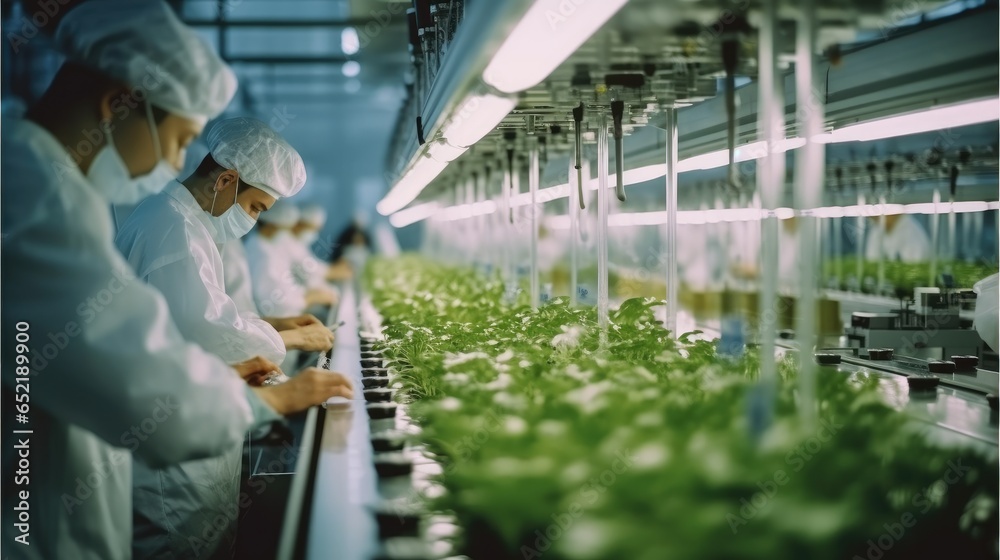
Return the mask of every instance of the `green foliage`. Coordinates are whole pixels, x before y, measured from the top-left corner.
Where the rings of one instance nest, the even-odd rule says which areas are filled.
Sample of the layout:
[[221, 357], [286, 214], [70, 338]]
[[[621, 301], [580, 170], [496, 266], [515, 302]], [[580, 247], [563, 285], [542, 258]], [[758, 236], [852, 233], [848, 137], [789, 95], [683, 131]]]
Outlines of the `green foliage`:
[[[870, 544], [909, 514], [917, 524], [893, 542], [887, 558], [929, 557], [957, 550], [965, 557], [994, 556], [997, 539], [997, 462], [967, 448], [939, 448], [913, 429], [913, 422], [886, 403], [885, 392], [893, 390], [874, 375], [845, 373], [823, 368], [817, 380], [819, 426], [807, 426], [798, 418], [795, 362], [781, 360], [771, 425], [759, 438], [750, 436], [749, 410], [763, 391], [758, 383], [759, 357], [751, 351], [738, 361], [717, 358], [713, 342], [686, 335], [675, 341], [654, 317], [657, 300], [629, 299], [611, 314], [606, 346], [601, 345], [594, 309], [573, 309], [561, 298], [535, 311], [523, 305], [504, 306], [502, 283], [466, 270], [433, 265], [414, 257], [374, 262], [368, 290], [386, 322], [384, 346], [412, 415], [423, 428], [420, 439], [442, 459], [444, 494], [429, 501], [434, 510], [453, 512], [465, 530], [459, 549], [472, 558], [618, 559], [727, 558], [865, 558]], [[969, 470], [953, 484], [938, 483], [956, 461]]]

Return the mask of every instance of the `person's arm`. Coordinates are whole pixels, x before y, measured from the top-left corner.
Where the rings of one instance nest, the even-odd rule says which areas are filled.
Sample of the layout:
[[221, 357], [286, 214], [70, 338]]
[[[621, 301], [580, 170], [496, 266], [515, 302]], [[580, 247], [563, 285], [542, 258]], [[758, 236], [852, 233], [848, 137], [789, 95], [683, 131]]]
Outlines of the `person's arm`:
[[[28, 332], [32, 405], [59, 420], [88, 431], [112, 445], [128, 448], [142, 461], [157, 466], [210, 456], [239, 443], [254, 420], [242, 378], [220, 359], [185, 341], [172, 321], [165, 301], [159, 293], [139, 281], [111, 243], [109, 210], [88, 184], [71, 176], [63, 177], [60, 191], [70, 194], [53, 193], [56, 187], [37, 184], [54, 178], [33, 176], [31, 169], [13, 170], [5, 164], [3, 180], [5, 188], [3, 254], [5, 268], [2, 281], [5, 298], [2, 314], [5, 333], [19, 324]], [[6, 371], [13, 371], [13, 353], [5, 353]], [[13, 385], [15, 375], [6, 375], [3, 384]], [[29, 194], [35, 189], [48, 189], [47, 194]], [[255, 396], [261, 411], [268, 410]]]
[[234, 240], [224, 244], [221, 251], [223, 263], [225, 290], [237, 306], [241, 313], [251, 312], [259, 315], [253, 294], [249, 267], [242, 241]]
[[272, 254], [274, 248], [264, 246], [265, 241], [258, 239], [246, 247], [255, 301], [262, 316], [293, 316], [301, 314], [307, 306], [304, 288], [295, 283], [288, 260]]
[[242, 362], [258, 354], [279, 364], [286, 356], [286, 348], [280, 335], [273, 327], [252, 313], [241, 313], [236, 304], [228, 295], [212, 273], [212, 255], [205, 253], [205, 248], [194, 246], [186, 257], [149, 272], [146, 279], [148, 284], [157, 288], [164, 296], [182, 336], [201, 345], [206, 350], [220, 357], [227, 363]]

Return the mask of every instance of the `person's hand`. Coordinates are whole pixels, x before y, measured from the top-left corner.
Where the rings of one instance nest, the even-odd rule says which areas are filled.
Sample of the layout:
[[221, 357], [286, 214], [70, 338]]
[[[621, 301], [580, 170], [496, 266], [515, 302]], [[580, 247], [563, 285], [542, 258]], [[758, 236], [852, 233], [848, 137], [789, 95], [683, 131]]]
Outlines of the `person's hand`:
[[286, 331], [310, 325], [324, 325], [318, 318], [311, 314], [305, 314], [295, 317], [289, 317], [281, 318], [269, 317], [264, 319], [278, 331]]
[[342, 260], [329, 266], [327, 274], [327, 280], [332, 281], [339, 281], [350, 280], [354, 275], [352, 267], [345, 261]]
[[246, 361], [236, 364], [231, 365], [248, 384], [255, 387], [259, 387], [266, 378], [275, 373], [283, 373], [278, 365], [273, 362], [262, 357], [258, 356]]
[[311, 288], [306, 293], [306, 302], [308, 306], [317, 305], [335, 305], [337, 301], [336, 295], [332, 290], [320, 288]]
[[335, 338], [333, 332], [327, 327], [321, 323], [317, 324], [311, 324], [288, 331], [283, 331], [281, 334], [287, 349], [293, 349], [302, 350], [310, 352], [324, 352], [332, 348]]
[[255, 389], [260, 398], [280, 414], [288, 415], [303, 411], [313, 406], [321, 404], [330, 398], [336, 396], [353, 399], [353, 388], [348, 378], [341, 374], [317, 368], [307, 368], [283, 384]]

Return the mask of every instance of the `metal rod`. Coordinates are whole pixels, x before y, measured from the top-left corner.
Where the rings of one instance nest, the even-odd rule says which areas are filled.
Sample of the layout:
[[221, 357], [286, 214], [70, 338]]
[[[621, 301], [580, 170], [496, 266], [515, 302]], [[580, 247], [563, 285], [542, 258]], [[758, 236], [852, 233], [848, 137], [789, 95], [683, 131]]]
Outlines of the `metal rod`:
[[606, 339], [609, 319], [608, 232], [609, 196], [608, 192], [609, 182], [609, 140], [607, 115], [602, 111], [598, 119], [598, 136], [597, 140], [598, 156], [598, 223], [597, 240], [598, 262], [598, 323], [601, 330], [602, 347]]
[[[817, 34], [816, 0], [805, 0], [799, 4], [801, 10], [796, 45], [796, 85], [799, 128], [807, 144], [797, 153], [795, 190], [796, 208], [800, 210], [819, 207], [822, 198], [824, 171], [825, 145], [814, 140], [823, 132], [824, 112], [823, 101], [820, 97], [816, 72], [815, 57]], [[796, 308], [796, 335], [799, 345], [799, 369], [800, 415], [808, 431], [815, 425], [816, 411], [815, 383], [816, 367], [813, 356], [816, 334], [816, 236], [815, 217], [803, 214], [799, 230], [801, 236], [799, 261], [801, 274], [799, 299]]]
[[678, 160], [678, 137], [677, 110], [673, 106], [665, 108], [666, 122], [666, 198], [667, 223], [665, 225], [665, 238], [664, 255], [666, 266], [666, 311], [665, 328], [670, 331], [673, 337], [677, 339], [678, 285], [677, 256], [677, 218], [678, 204], [677, 200], [678, 192], [677, 182], [678, 174], [677, 166]]
[[613, 120], [616, 162], [616, 195], [619, 201], [626, 202], [626, 197], [623, 179], [624, 171], [623, 127], [622, 123], [624, 114], [624, 101], [612, 101], [611, 108]]
[[887, 217], [884, 212], [886, 201], [884, 196], [879, 198], [879, 204], [880, 212], [879, 221], [881, 232], [879, 247], [879, 255], [877, 264], [876, 283], [876, 295], [883, 295], [885, 283], [885, 263], [887, 259], [885, 243], [887, 234]]
[[578, 261], [580, 213], [577, 204], [577, 200], [580, 195], [577, 190], [576, 186], [572, 185], [575, 176], [579, 182], [582, 177], [580, 167], [575, 165], [571, 159], [569, 171], [570, 183], [570, 200], [569, 207], [570, 229], [570, 306], [575, 307], [578, 302], [577, 290], [578, 282], [578, 269], [579, 265]]
[[585, 209], [584, 195], [583, 190], [584, 186], [582, 178], [582, 123], [584, 111], [584, 106], [582, 102], [573, 111], [575, 126], [575, 166], [577, 178], [578, 199], [580, 210]]
[[530, 291], [532, 308], [537, 309], [539, 302], [539, 278], [538, 245], [539, 238], [538, 219], [537, 196], [540, 179], [540, 154], [538, 137], [533, 135], [528, 138], [530, 146], [530, 166], [529, 175], [531, 239], [530, 252]]

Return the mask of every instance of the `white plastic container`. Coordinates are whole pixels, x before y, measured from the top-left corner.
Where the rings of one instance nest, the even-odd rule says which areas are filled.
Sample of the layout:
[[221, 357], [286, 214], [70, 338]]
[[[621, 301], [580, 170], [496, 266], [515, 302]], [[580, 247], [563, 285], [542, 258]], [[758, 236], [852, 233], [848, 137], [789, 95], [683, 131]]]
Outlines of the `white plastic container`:
[[996, 353], [1000, 347], [1000, 310], [1000, 302], [998, 296], [998, 283], [1000, 283], [1000, 275], [995, 274], [975, 283], [974, 290], [977, 294], [977, 298], [974, 322], [975, 329], [986, 344], [990, 346]]

